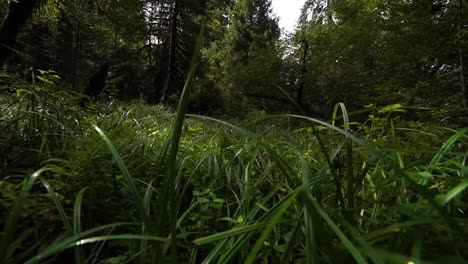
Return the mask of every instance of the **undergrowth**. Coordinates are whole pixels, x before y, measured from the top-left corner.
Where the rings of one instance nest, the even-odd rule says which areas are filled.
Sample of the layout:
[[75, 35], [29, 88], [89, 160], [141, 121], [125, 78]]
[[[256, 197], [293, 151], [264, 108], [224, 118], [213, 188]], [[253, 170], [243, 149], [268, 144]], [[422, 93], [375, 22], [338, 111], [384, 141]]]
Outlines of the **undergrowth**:
[[[1, 97], [0, 143], [1, 153], [0, 185], [2, 224], [2, 263], [27, 263], [60, 262], [74, 259], [76, 263], [139, 263], [177, 261], [192, 263], [350, 263], [352, 258], [357, 263], [444, 263], [466, 259], [467, 203], [466, 129], [455, 130], [402, 120], [397, 114], [405, 108], [398, 105], [367, 109], [368, 117], [364, 123], [352, 122], [353, 115], [347, 113], [344, 106], [336, 109], [335, 122], [329, 123], [303, 116], [270, 116], [262, 114], [248, 120], [231, 123], [202, 116], [189, 116], [184, 125], [177, 151], [172, 189], [174, 218], [160, 218], [166, 208], [160, 201], [167, 185], [170, 144], [175, 113], [160, 106], [148, 106], [137, 102], [132, 104], [112, 103], [98, 105], [92, 110], [81, 109], [70, 103], [71, 99], [53, 100], [54, 93], [38, 91], [31, 88], [27, 94]], [[171, 245], [171, 224], [175, 226], [175, 245]]]
[[1, 204], [0, 263], [192, 263], [466, 263], [467, 256], [468, 209], [467, 128], [457, 130], [405, 120], [399, 115], [406, 108], [398, 104], [380, 107], [370, 106], [356, 113], [348, 113], [343, 103], [336, 106], [332, 121], [328, 122], [305, 116], [260, 114], [243, 121], [228, 122], [208, 117], [185, 115], [193, 67], [177, 112], [158, 106], [149, 106], [139, 102], [128, 104], [109, 102], [81, 108], [76, 104], [80, 96], [58, 90], [53, 84], [55, 74], [41, 71], [37, 82], [13, 95], [0, 97], [0, 186]]

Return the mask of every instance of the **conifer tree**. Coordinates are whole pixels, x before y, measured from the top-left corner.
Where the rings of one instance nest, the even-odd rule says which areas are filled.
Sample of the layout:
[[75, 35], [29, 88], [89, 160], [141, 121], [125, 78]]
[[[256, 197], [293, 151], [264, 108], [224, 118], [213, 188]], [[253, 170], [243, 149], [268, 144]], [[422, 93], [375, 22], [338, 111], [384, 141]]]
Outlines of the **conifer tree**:
[[277, 18], [272, 15], [271, 0], [237, 0], [228, 14], [228, 20], [229, 26], [222, 41], [222, 47], [217, 55], [220, 59], [220, 69], [217, 70], [222, 77], [220, 80], [222, 89], [229, 101], [228, 103], [229, 107], [240, 108], [238, 104], [246, 101], [246, 97], [252, 97], [261, 98], [271, 94], [273, 90], [277, 90], [276, 86], [280, 83], [280, 74], [282, 62], [278, 42], [280, 35]]

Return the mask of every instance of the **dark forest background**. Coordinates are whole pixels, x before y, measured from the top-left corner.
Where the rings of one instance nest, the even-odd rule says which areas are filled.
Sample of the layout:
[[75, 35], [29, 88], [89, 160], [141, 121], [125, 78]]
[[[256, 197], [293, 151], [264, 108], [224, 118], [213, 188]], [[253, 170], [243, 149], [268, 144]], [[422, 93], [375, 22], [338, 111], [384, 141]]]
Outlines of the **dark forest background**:
[[345, 102], [350, 109], [359, 109], [370, 104], [379, 105], [398, 104], [428, 108], [414, 112], [412, 118], [437, 120], [465, 124], [467, 94], [465, 86], [468, 15], [464, 14], [468, 7], [463, 0], [365, 1], [354, 0], [338, 1], [306, 1], [294, 32], [283, 35], [278, 27], [278, 20], [272, 12], [270, 1], [251, 1], [215, 0], [143, 1], [139, 0], [117, 1], [101, 0], [91, 1], [25, 0], [16, 2], [2, 0], [0, 4], [0, 17], [5, 17], [1, 33], [0, 45], [1, 49], [0, 63], [3, 67], [2, 89], [9, 89], [8, 82], [18, 78], [30, 79], [31, 69], [54, 70], [61, 79], [59, 87], [104, 99], [134, 100], [141, 99], [149, 103], [174, 104], [179, 96], [186, 78], [197, 35], [203, 22], [207, 22], [207, 31], [202, 49], [202, 62], [199, 66], [190, 105], [192, 111], [225, 113], [236, 116], [254, 110], [265, 110], [269, 112], [296, 111], [295, 103], [312, 116], [329, 117], [336, 102]]

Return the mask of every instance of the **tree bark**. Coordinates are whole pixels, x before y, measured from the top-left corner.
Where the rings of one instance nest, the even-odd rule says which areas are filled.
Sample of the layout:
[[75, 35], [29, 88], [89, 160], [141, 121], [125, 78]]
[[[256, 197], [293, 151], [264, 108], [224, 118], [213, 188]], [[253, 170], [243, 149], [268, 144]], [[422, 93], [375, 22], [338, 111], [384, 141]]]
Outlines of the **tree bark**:
[[466, 89], [464, 72], [463, 53], [461, 41], [462, 20], [463, 2], [463, 0], [459, 0], [459, 6], [458, 27], [458, 53], [459, 57], [460, 77], [460, 84], [462, 91], [462, 104], [463, 108], [467, 108], [467, 96]]
[[299, 86], [297, 90], [296, 99], [298, 105], [302, 107], [303, 107], [303, 96], [305, 88], [305, 79], [307, 71], [307, 59], [309, 47], [307, 40], [303, 40], [303, 45], [304, 49], [301, 64], [302, 69], [301, 70], [301, 77]]
[[31, 15], [34, 9], [38, 5], [39, 0], [20, 0], [16, 2], [10, 2], [9, 6], [9, 10], [0, 30], [0, 68], [2, 68], [7, 60], [11, 55], [11, 51], [14, 47], [17, 37]]
[[178, 0], [175, 0], [173, 9], [172, 13], [170, 29], [169, 52], [169, 60], [167, 68], [168, 70], [163, 91], [161, 98], [161, 101], [165, 101], [167, 99], [170, 89], [174, 84], [173, 79], [175, 75], [175, 71], [177, 42], [177, 33], [178, 23], [179, 7]]
[[77, 28], [75, 33], [76, 35], [74, 41], [74, 47], [73, 60], [72, 79], [72, 89], [76, 91], [77, 89], [78, 91], [77, 84], [77, 78], [78, 66], [80, 59], [81, 38], [81, 32], [79, 28]]

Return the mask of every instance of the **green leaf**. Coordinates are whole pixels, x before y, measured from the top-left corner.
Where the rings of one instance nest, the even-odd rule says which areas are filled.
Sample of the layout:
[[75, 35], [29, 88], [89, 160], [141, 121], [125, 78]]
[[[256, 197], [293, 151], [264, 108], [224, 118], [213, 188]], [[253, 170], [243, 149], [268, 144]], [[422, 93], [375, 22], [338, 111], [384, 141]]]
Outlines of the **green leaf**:
[[453, 188], [440, 198], [440, 202], [443, 204], [446, 204], [457, 196], [461, 194], [467, 187], [468, 189], [468, 180], [465, 180], [463, 181]]

